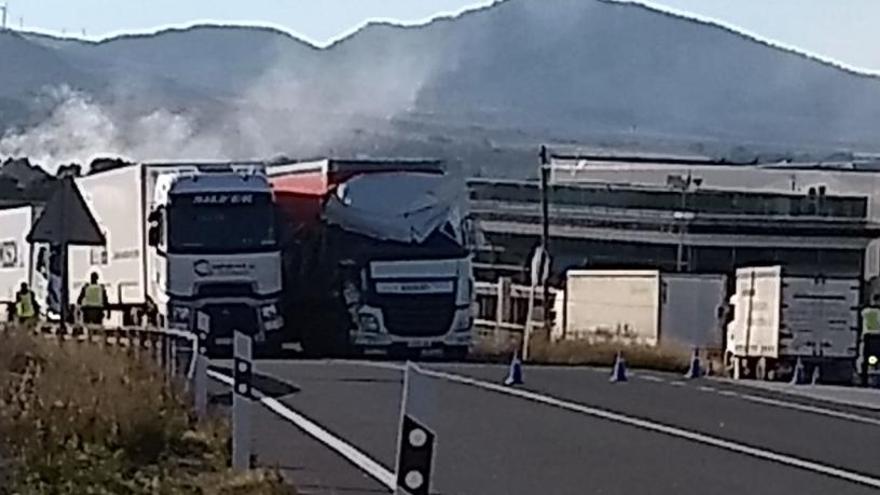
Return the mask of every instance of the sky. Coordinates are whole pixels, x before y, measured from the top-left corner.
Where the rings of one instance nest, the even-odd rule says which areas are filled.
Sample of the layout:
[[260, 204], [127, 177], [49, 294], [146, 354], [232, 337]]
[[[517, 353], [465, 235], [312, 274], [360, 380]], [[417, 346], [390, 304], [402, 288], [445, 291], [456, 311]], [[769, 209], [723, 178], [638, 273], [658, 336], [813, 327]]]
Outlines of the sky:
[[[284, 29], [317, 45], [325, 45], [351, 32], [370, 19], [392, 20], [408, 24], [425, 22], [439, 14], [454, 14], [469, 7], [491, 4], [492, 0], [148, 0], [9, 0], [9, 26], [18, 28], [20, 23], [27, 29], [81, 36], [84, 30], [88, 38], [97, 39], [123, 32], [142, 32], [169, 25], [186, 25], [200, 21], [240, 22], [270, 25]], [[693, 13], [741, 28], [753, 34], [864, 69], [880, 71], [880, 29], [876, 29], [876, 22], [880, 17], [880, 0], [623, 0], [652, 4]], [[550, 6], [553, 0], [531, 0], [546, 2]]]

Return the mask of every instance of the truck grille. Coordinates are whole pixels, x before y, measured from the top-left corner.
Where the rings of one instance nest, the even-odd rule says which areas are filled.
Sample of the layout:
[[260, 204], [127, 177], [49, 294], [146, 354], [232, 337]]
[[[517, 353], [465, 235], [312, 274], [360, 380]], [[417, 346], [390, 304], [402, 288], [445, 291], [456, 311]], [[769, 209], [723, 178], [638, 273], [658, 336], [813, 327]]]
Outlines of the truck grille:
[[389, 332], [394, 335], [408, 337], [429, 337], [442, 336], [448, 332], [452, 324], [455, 313], [455, 294], [381, 295], [378, 302], [383, 311], [384, 319]]
[[201, 285], [196, 288], [197, 295], [203, 297], [250, 297], [254, 295], [253, 284], [247, 283], [214, 282], [216, 283], [205, 284]]
[[257, 315], [255, 308], [242, 304], [217, 304], [204, 306], [201, 311], [206, 312], [210, 318], [211, 332], [215, 337], [222, 336], [226, 337], [231, 335], [235, 329], [239, 329], [246, 333], [259, 331]]

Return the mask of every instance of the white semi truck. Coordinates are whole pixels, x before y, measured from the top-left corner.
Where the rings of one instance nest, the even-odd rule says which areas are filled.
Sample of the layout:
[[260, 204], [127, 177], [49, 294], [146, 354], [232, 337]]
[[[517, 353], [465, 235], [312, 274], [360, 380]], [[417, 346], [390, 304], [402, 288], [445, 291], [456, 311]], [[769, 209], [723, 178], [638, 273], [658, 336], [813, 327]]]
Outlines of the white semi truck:
[[442, 162], [433, 160], [327, 160], [287, 163], [268, 168], [282, 220], [285, 251], [286, 315], [306, 351], [315, 354], [338, 354], [349, 350], [410, 353], [441, 352], [450, 357], [466, 356], [472, 338], [474, 285], [462, 185], [451, 176]]
[[237, 328], [255, 333], [256, 342], [271, 348], [281, 344], [283, 321], [277, 306], [281, 290], [280, 253], [276, 239], [273, 195], [263, 167], [254, 165], [173, 163], [169, 164], [134, 164], [90, 174], [77, 180], [78, 187], [108, 241], [103, 247], [72, 247], [69, 254], [70, 294], [74, 299], [93, 272], [98, 274], [107, 294], [112, 314], [109, 324], [119, 325], [148, 319], [173, 328], [208, 331], [210, 348], [231, 344], [232, 331]]
[[808, 369], [819, 366], [823, 380], [849, 382], [853, 380], [859, 353], [860, 281], [856, 278], [832, 278], [819, 275], [812, 277], [787, 275], [781, 266], [740, 268], [736, 273], [736, 292], [730, 298], [734, 316], [727, 328], [726, 358], [728, 366], [736, 378], [745, 376], [771, 380], [789, 374], [799, 358]]

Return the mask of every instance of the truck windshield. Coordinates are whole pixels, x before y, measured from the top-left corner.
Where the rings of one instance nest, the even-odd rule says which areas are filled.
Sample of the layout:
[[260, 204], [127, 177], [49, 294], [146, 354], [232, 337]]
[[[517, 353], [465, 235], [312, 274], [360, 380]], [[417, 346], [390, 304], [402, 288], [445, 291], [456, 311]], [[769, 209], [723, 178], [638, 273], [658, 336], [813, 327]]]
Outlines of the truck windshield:
[[271, 194], [254, 194], [224, 193], [222, 194], [191, 194], [174, 196], [168, 214], [168, 240], [169, 250], [178, 253], [204, 253], [208, 252], [231, 253], [277, 250], [274, 211]]

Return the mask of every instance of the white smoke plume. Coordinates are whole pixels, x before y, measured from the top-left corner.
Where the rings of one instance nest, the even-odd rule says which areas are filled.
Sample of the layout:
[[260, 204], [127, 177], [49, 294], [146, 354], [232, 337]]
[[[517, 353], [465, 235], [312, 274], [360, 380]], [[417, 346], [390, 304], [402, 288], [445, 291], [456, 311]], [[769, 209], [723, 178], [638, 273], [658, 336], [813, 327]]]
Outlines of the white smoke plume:
[[[285, 60], [283, 52], [271, 67], [237, 98], [220, 102], [208, 109], [203, 107], [172, 110], [133, 103], [124, 90], [108, 92], [115, 97], [102, 99], [65, 87], [48, 90], [48, 98], [54, 105], [48, 118], [31, 128], [7, 130], [0, 135], [0, 157], [28, 157], [51, 172], [66, 163], [88, 164], [97, 157], [118, 157], [135, 161], [271, 159], [280, 155], [300, 157], [334, 152], [340, 146], [369, 154], [370, 149], [358, 149], [353, 139], [365, 131], [380, 136], [391, 124], [391, 118], [412, 108], [421, 88], [435, 74], [431, 64], [423, 59], [401, 57], [383, 67], [332, 67], [326, 72], [302, 75], [301, 60]], [[139, 86], [138, 91], [150, 91], [147, 83]], [[131, 87], [119, 80], [116, 87]]]

